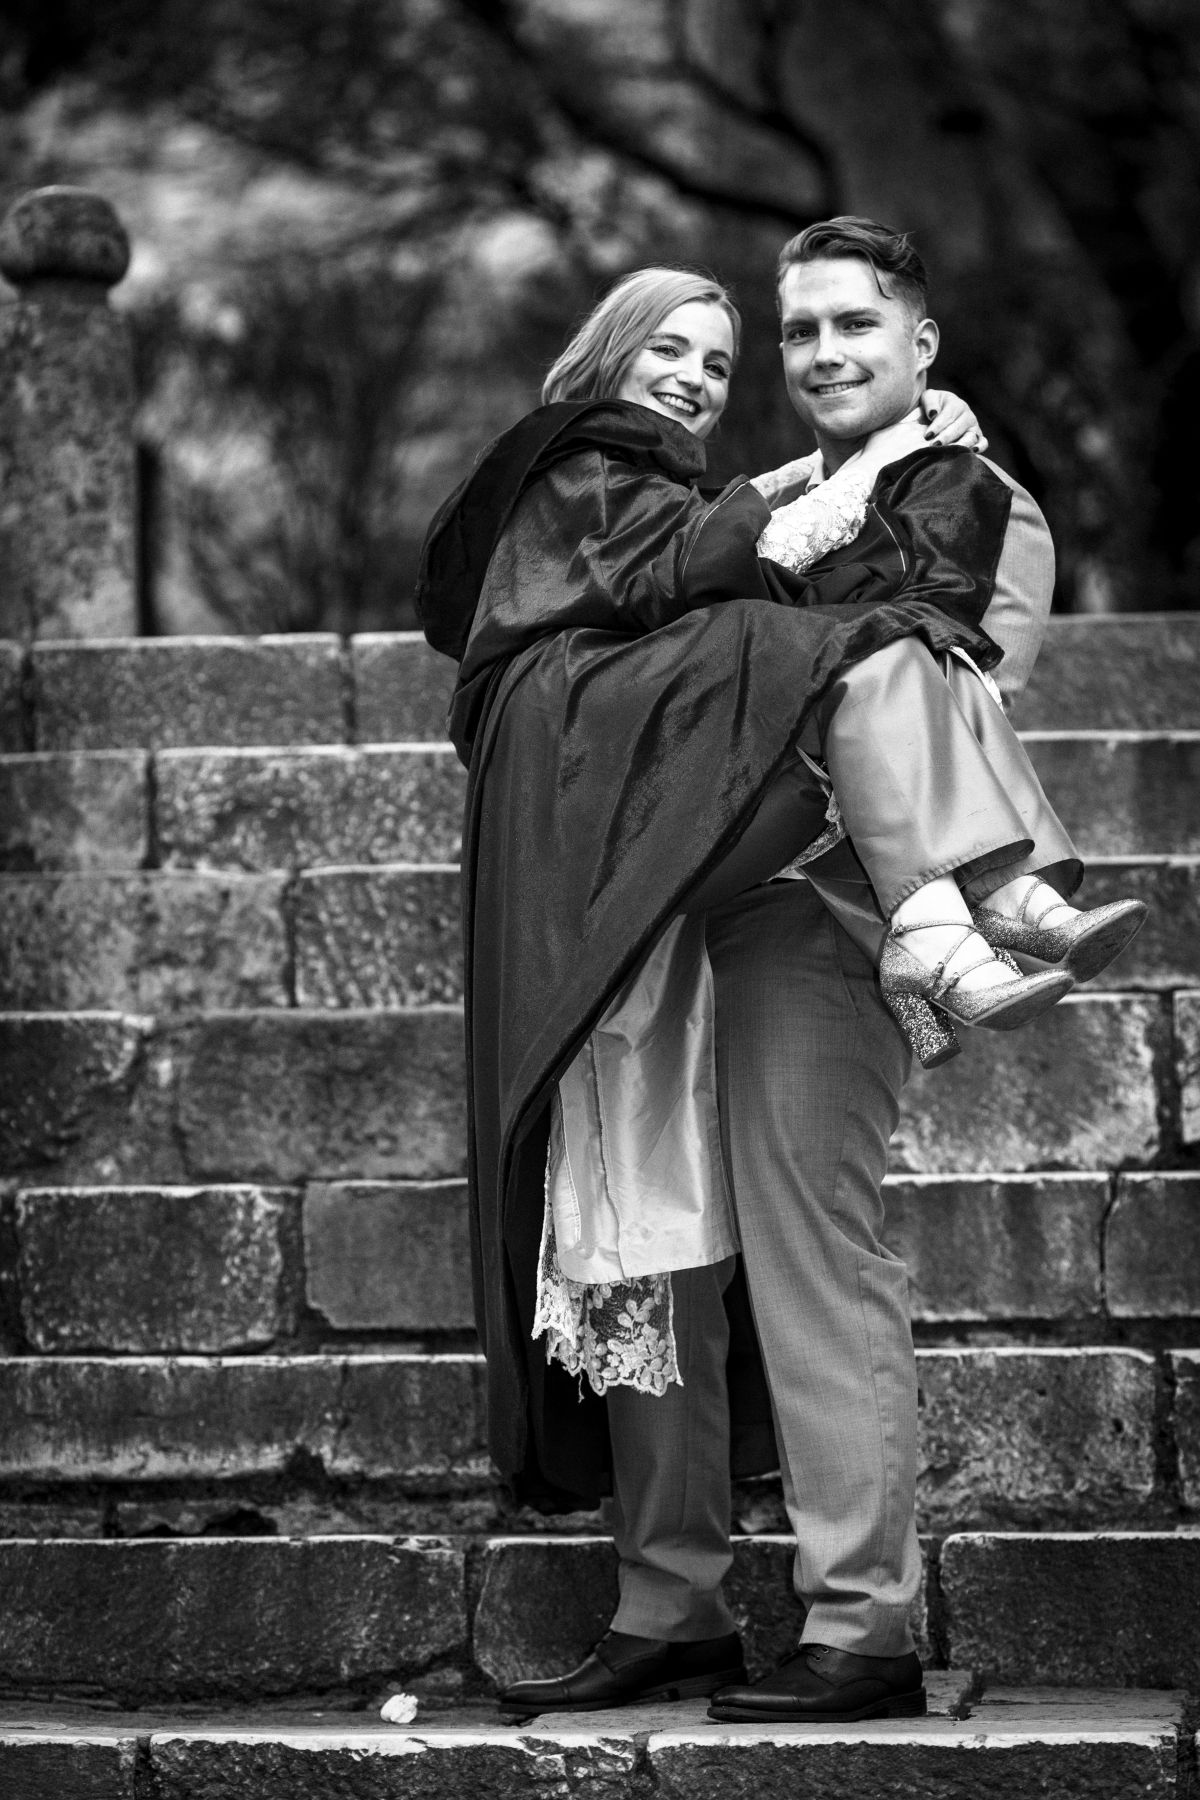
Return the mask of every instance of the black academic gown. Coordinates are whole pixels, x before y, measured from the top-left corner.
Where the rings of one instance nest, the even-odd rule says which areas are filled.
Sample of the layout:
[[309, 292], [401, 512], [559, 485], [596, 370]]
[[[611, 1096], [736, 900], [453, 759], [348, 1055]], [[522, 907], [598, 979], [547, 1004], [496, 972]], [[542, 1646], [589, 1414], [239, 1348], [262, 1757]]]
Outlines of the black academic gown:
[[[555, 1489], [592, 1501], [607, 1487], [608, 1448], [603, 1406], [530, 1340], [542, 1213], [549, 1099], [556, 1081], [611, 998], [689, 892], [737, 841], [814, 705], [842, 668], [901, 636], [919, 634], [935, 653], [959, 644], [985, 669], [1001, 655], [981, 628], [1007, 523], [1008, 491], [972, 456], [920, 451], [883, 472], [860, 538], [797, 578], [758, 558], [754, 548], [770, 509], [744, 478], [709, 502], [694, 485], [704, 466], [703, 445], [673, 422], [627, 402], [584, 402], [545, 406], [496, 441], [430, 526], [418, 589], [418, 607], [431, 644], [461, 659], [450, 732], [469, 771], [462, 867], [469, 1114], [469, 1182], [476, 1319], [487, 1358], [490, 1449], [500, 1471], [528, 1493]], [[745, 1315], [730, 1358], [736, 1473], [773, 1466], [769, 1414]]]

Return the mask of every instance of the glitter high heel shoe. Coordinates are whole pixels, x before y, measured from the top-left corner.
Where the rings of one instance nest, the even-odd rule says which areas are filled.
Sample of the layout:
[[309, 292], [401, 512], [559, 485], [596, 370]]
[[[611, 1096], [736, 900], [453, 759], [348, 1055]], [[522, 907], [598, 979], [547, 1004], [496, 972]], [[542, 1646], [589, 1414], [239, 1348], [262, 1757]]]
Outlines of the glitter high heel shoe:
[[[1149, 909], [1142, 901], [1122, 900], [1079, 912], [1076, 917], [1059, 926], [1043, 926], [1039, 921], [1062, 902], [1059, 895], [1044, 882], [1030, 888], [1014, 917], [1007, 917], [981, 904], [973, 913], [975, 928], [993, 949], [1022, 953], [1044, 962], [1063, 963], [1079, 983], [1093, 978], [1123, 951], [1144, 924]], [[1051, 895], [1050, 905], [1041, 906], [1038, 919], [1027, 918], [1030, 901], [1043, 892]]]
[[[929, 969], [898, 941], [904, 934], [933, 925], [950, 926], [959, 921], [926, 921], [921, 924], [893, 926], [884, 943], [879, 965], [881, 993], [909, 1046], [925, 1068], [935, 1067], [957, 1054], [960, 1049], [952, 1022], [1001, 1030], [1015, 1030], [1058, 1002], [1075, 986], [1073, 975], [1065, 971], [1023, 975], [1003, 984], [964, 992], [958, 986], [968, 973], [998, 959], [990, 952], [946, 979], [946, 966], [972, 935], [983, 936], [968, 925], [947, 957]], [[1006, 956], [1002, 960], [1011, 971], [1013, 965]]]

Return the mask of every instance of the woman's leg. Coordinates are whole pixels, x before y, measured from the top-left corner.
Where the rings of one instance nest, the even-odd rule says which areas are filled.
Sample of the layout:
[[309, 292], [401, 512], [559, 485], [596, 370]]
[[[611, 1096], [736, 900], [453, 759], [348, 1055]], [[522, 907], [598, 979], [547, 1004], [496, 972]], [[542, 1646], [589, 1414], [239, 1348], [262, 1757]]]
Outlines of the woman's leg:
[[951, 688], [922, 641], [902, 638], [846, 670], [822, 702], [817, 719], [823, 753], [851, 840], [875, 890], [881, 910], [917, 962], [955, 979], [960, 995], [1013, 986], [1019, 978], [975, 937], [963, 883], [975, 878], [1003, 882], [1011, 868], [1022, 866], [1035, 846], [1021, 811], [1010, 797]]
[[1021, 812], [994, 771], [986, 748], [980, 743], [953, 690], [922, 641], [913, 637], [897, 640], [842, 672], [818, 708], [817, 723], [825, 760], [849, 835], [876, 891], [882, 913], [889, 917], [920, 888], [948, 875], [960, 886], [993, 870], [1012, 870], [1022, 865], [1035, 846]]
[[1045, 882], [1063, 898], [1073, 894], [1082, 879], [1083, 865], [1075, 847], [1044, 792], [1030, 759], [1004, 712], [975, 671], [955, 657], [947, 657], [944, 664], [945, 678], [962, 714], [1019, 816], [1033, 847], [1025, 857], [1009, 865], [968, 876], [962, 883], [964, 896], [973, 908], [985, 899], [1004, 910], [1010, 902], [1014, 910], [1035, 878]]
[[1070, 839], [1046, 797], [1024, 749], [1001, 709], [973, 670], [956, 658], [949, 658], [947, 679], [973, 732], [1020, 813], [1034, 848], [1023, 861], [966, 881], [963, 895], [972, 907], [977, 927], [992, 946], [1064, 966], [1078, 982], [1093, 979], [1124, 949], [1141, 928], [1148, 913], [1144, 903], [1129, 898], [1082, 911], [1068, 902], [1082, 878], [1083, 866]]

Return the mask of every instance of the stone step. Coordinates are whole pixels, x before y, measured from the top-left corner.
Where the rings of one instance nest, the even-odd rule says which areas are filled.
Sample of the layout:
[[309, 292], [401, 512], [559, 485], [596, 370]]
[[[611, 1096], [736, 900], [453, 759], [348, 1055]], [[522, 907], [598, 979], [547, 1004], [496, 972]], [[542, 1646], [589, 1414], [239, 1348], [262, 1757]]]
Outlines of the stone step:
[[[127, 1357], [0, 1357], [0, 1483], [30, 1485], [247, 1482], [303, 1469], [305, 1481], [384, 1481], [453, 1476], [490, 1484], [486, 1452], [485, 1368], [478, 1355], [360, 1354]], [[1153, 1357], [1135, 1349], [1004, 1348], [919, 1350], [920, 1430], [917, 1514], [923, 1527], [937, 1530], [1037, 1524], [1158, 1523], [1175, 1517], [1180, 1480], [1200, 1461], [1195, 1405], [1197, 1352], [1169, 1355], [1160, 1371]], [[1179, 1468], [1160, 1472], [1156, 1458], [1160, 1435], [1174, 1445]]]
[[41, 870], [134, 871], [152, 861], [165, 867], [263, 872], [343, 863], [456, 862], [460, 851], [465, 772], [449, 744], [413, 744], [355, 748], [336, 746], [295, 749], [123, 750], [32, 753], [0, 757], [0, 868], [14, 873]]
[[22, 658], [18, 645], [5, 645], [0, 660], [0, 721], [20, 719], [19, 685], [25, 670], [24, 733], [10, 723], [0, 748], [59, 750], [370, 743], [445, 739], [446, 713], [455, 674], [453, 663], [429, 649], [419, 633], [365, 634], [345, 642], [333, 634], [39, 642]]
[[[393, 1008], [459, 1000], [463, 990], [459, 876], [455, 865], [404, 865], [325, 868], [296, 876], [172, 870], [69, 872], [0, 875], [0, 1010], [149, 1010], [159, 1014], [297, 1005], [303, 1008]], [[1114, 858], [1090, 864], [1084, 903], [1097, 905], [1118, 897], [1142, 898], [1152, 909], [1145, 929], [1090, 990], [1163, 991], [1200, 984], [1200, 857]]]
[[[608, 1625], [617, 1597], [616, 1556], [609, 1538], [414, 1539], [343, 1537], [0, 1541], [0, 1682], [7, 1694], [102, 1695], [123, 1704], [352, 1690], [362, 1694], [420, 1679], [447, 1694], [571, 1667]], [[926, 1591], [913, 1606], [914, 1633], [926, 1665], [986, 1669], [996, 1682], [1103, 1686], [1194, 1687], [1200, 1683], [1200, 1532], [961, 1533], [929, 1547]], [[791, 1588], [792, 1541], [762, 1537], [737, 1539], [727, 1590], [753, 1672], [764, 1672], [795, 1641], [802, 1617]]]
[[1084, 858], [1148, 853], [1193, 855], [1200, 851], [1200, 731], [1163, 732], [1055, 729], [1023, 732], [1022, 739], [1048, 796]]
[[[443, 1005], [387, 1011], [248, 1010], [174, 1020], [109, 1012], [0, 1014], [0, 1176], [35, 1185], [383, 1179], [428, 1180], [463, 1175], [465, 1143], [461, 1010]], [[1200, 1139], [1200, 992], [1173, 995], [1073, 995], [1023, 1032], [966, 1032], [964, 1054], [944, 1067], [915, 1077], [906, 1089], [891, 1158], [897, 1173], [944, 1174], [1064, 1168], [1100, 1170], [1159, 1163]]]
[[1020, 729], [1117, 729], [1172, 730], [1200, 728], [1200, 613], [1064, 616], [1051, 618], [1042, 650], [1027, 687], [1014, 709], [1013, 722]]
[[[411, 743], [364, 747], [238, 748], [37, 752], [0, 756], [0, 867], [9, 871], [134, 870], [152, 861], [165, 867], [260, 872], [349, 864], [454, 862], [459, 852], [465, 773], [449, 744]], [[1026, 745], [1052, 799], [1085, 858], [1200, 855], [1200, 732], [1131, 732], [1049, 731], [1026, 733]]]
[[162, 1024], [149, 1017], [106, 1013], [0, 1015], [0, 1175], [56, 1171], [55, 1179], [85, 1183], [261, 1180], [270, 1184], [345, 1176], [422, 1179], [462, 1175], [465, 1158], [462, 1016], [458, 1007], [432, 1007], [417, 1011], [338, 1013], [294, 1011], [214, 1013], [195, 1020]]
[[[332, 1181], [291, 1188], [254, 1186], [25, 1188], [0, 1201], [0, 1292], [9, 1296], [12, 1344], [38, 1353], [215, 1354], [294, 1346], [302, 1313], [325, 1335], [385, 1332], [426, 1339], [472, 1329], [466, 1189], [462, 1181]], [[887, 1177], [885, 1241], [907, 1264], [914, 1321], [919, 1325], [1073, 1326], [1101, 1333], [1132, 1319], [1187, 1331], [1200, 1316], [1200, 1174], [1193, 1170], [1085, 1174]]]
[[[0, 643], [0, 750], [48, 750], [310, 743], [376, 743], [442, 738], [455, 669], [416, 633], [364, 634], [345, 641], [327, 633], [271, 636], [39, 642], [28, 653], [15, 643]], [[1053, 617], [1036, 668], [1013, 716], [1021, 729], [1200, 729], [1200, 613]]]
[[161, 1014], [267, 1007], [392, 1008], [461, 1000], [463, 988], [458, 869], [454, 864], [323, 869], [295, 877], [172, 870], [0, 875], [0, 1010], [147, 1010]]
[[1106, 1800], [1184, 1800], [1194, 1745], [1182, 1694], [1146, 1690], [1007, 1688], [949, 1671], [926, 1674], [929, 1715], [921, 1720], [876, 1720], [850, 1726], [722, 1726], [707, 1720], [705, 1701], [694, 1700], [564, 1717], [545, 1715], [520, 1727], [502, 1726], [493, 1707], [422, 1699], [416, 1720], [409, 1726], [385, 1726], [374, 1703], [360, 1714], [329, 1707], [228, 1709], [200, 1718], [189, 1712], [144, 1711], [120, 1716], [81, 1706], [8, 1703], [0, 1708], [0, 1779], [13, 1800], [140, 1800], [150, 1790], [158, 1800], [376, 1800], [545, 1799], [551, 1793], [565, 1800], [731, 1800], [752, 1794], [764, 1800], [893, 1800], [901, 1794], [932, 1800], [1030, 1800], [1104, 1795]]

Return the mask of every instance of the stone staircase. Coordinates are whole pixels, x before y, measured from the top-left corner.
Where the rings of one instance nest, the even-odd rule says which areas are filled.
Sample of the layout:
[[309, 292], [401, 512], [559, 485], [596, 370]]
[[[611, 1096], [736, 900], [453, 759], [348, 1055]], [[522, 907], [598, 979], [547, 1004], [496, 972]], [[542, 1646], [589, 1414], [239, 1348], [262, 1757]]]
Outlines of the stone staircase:
[[[501, 1727], [485, 1699], [497, 1680], [563, 1667], [604, 1628], [615, 1595], [615, 1563], [598, 1513], [554, 1521], [513, 1509], [488, 1474], [482, 1369], [471, 1332], [465, 1220], [457, 859], [463, 772], [441, 736], [449, 666], [412, 636], [72, 641], [0, 646], [0, 1412], [0, 1792], [9, 1800], [258, 1796], [617, 1795], [1184, 1795], [1195, 1780], [1191, 1703], [1200, 1679], [1200, 614], [1056, 621], [1018, 721], [1051, 793], [1090, 861], [1088, 900], [1137, 892], [1155, 908], [1144, 934], [1107, 976], [1022, 1034], [976, 1034], [962, 1059], [911, 1084], [889, 1176], [890, 1236], [910, 1266], [923, 1391], [920, 1512], [927, 1579], [913, 1622], [932, 1673], [929, 1720], [801, 1730], [710, 1726], [693, 1705]], [[795, 1636], [786, 1523], [775, 1483], [741, 1487], [733, 1596], [754, 1665], [766, 1666]], [[422, 1702], [416, 1726], [382, 1726], [377, 1704], [401, 1686]]]

